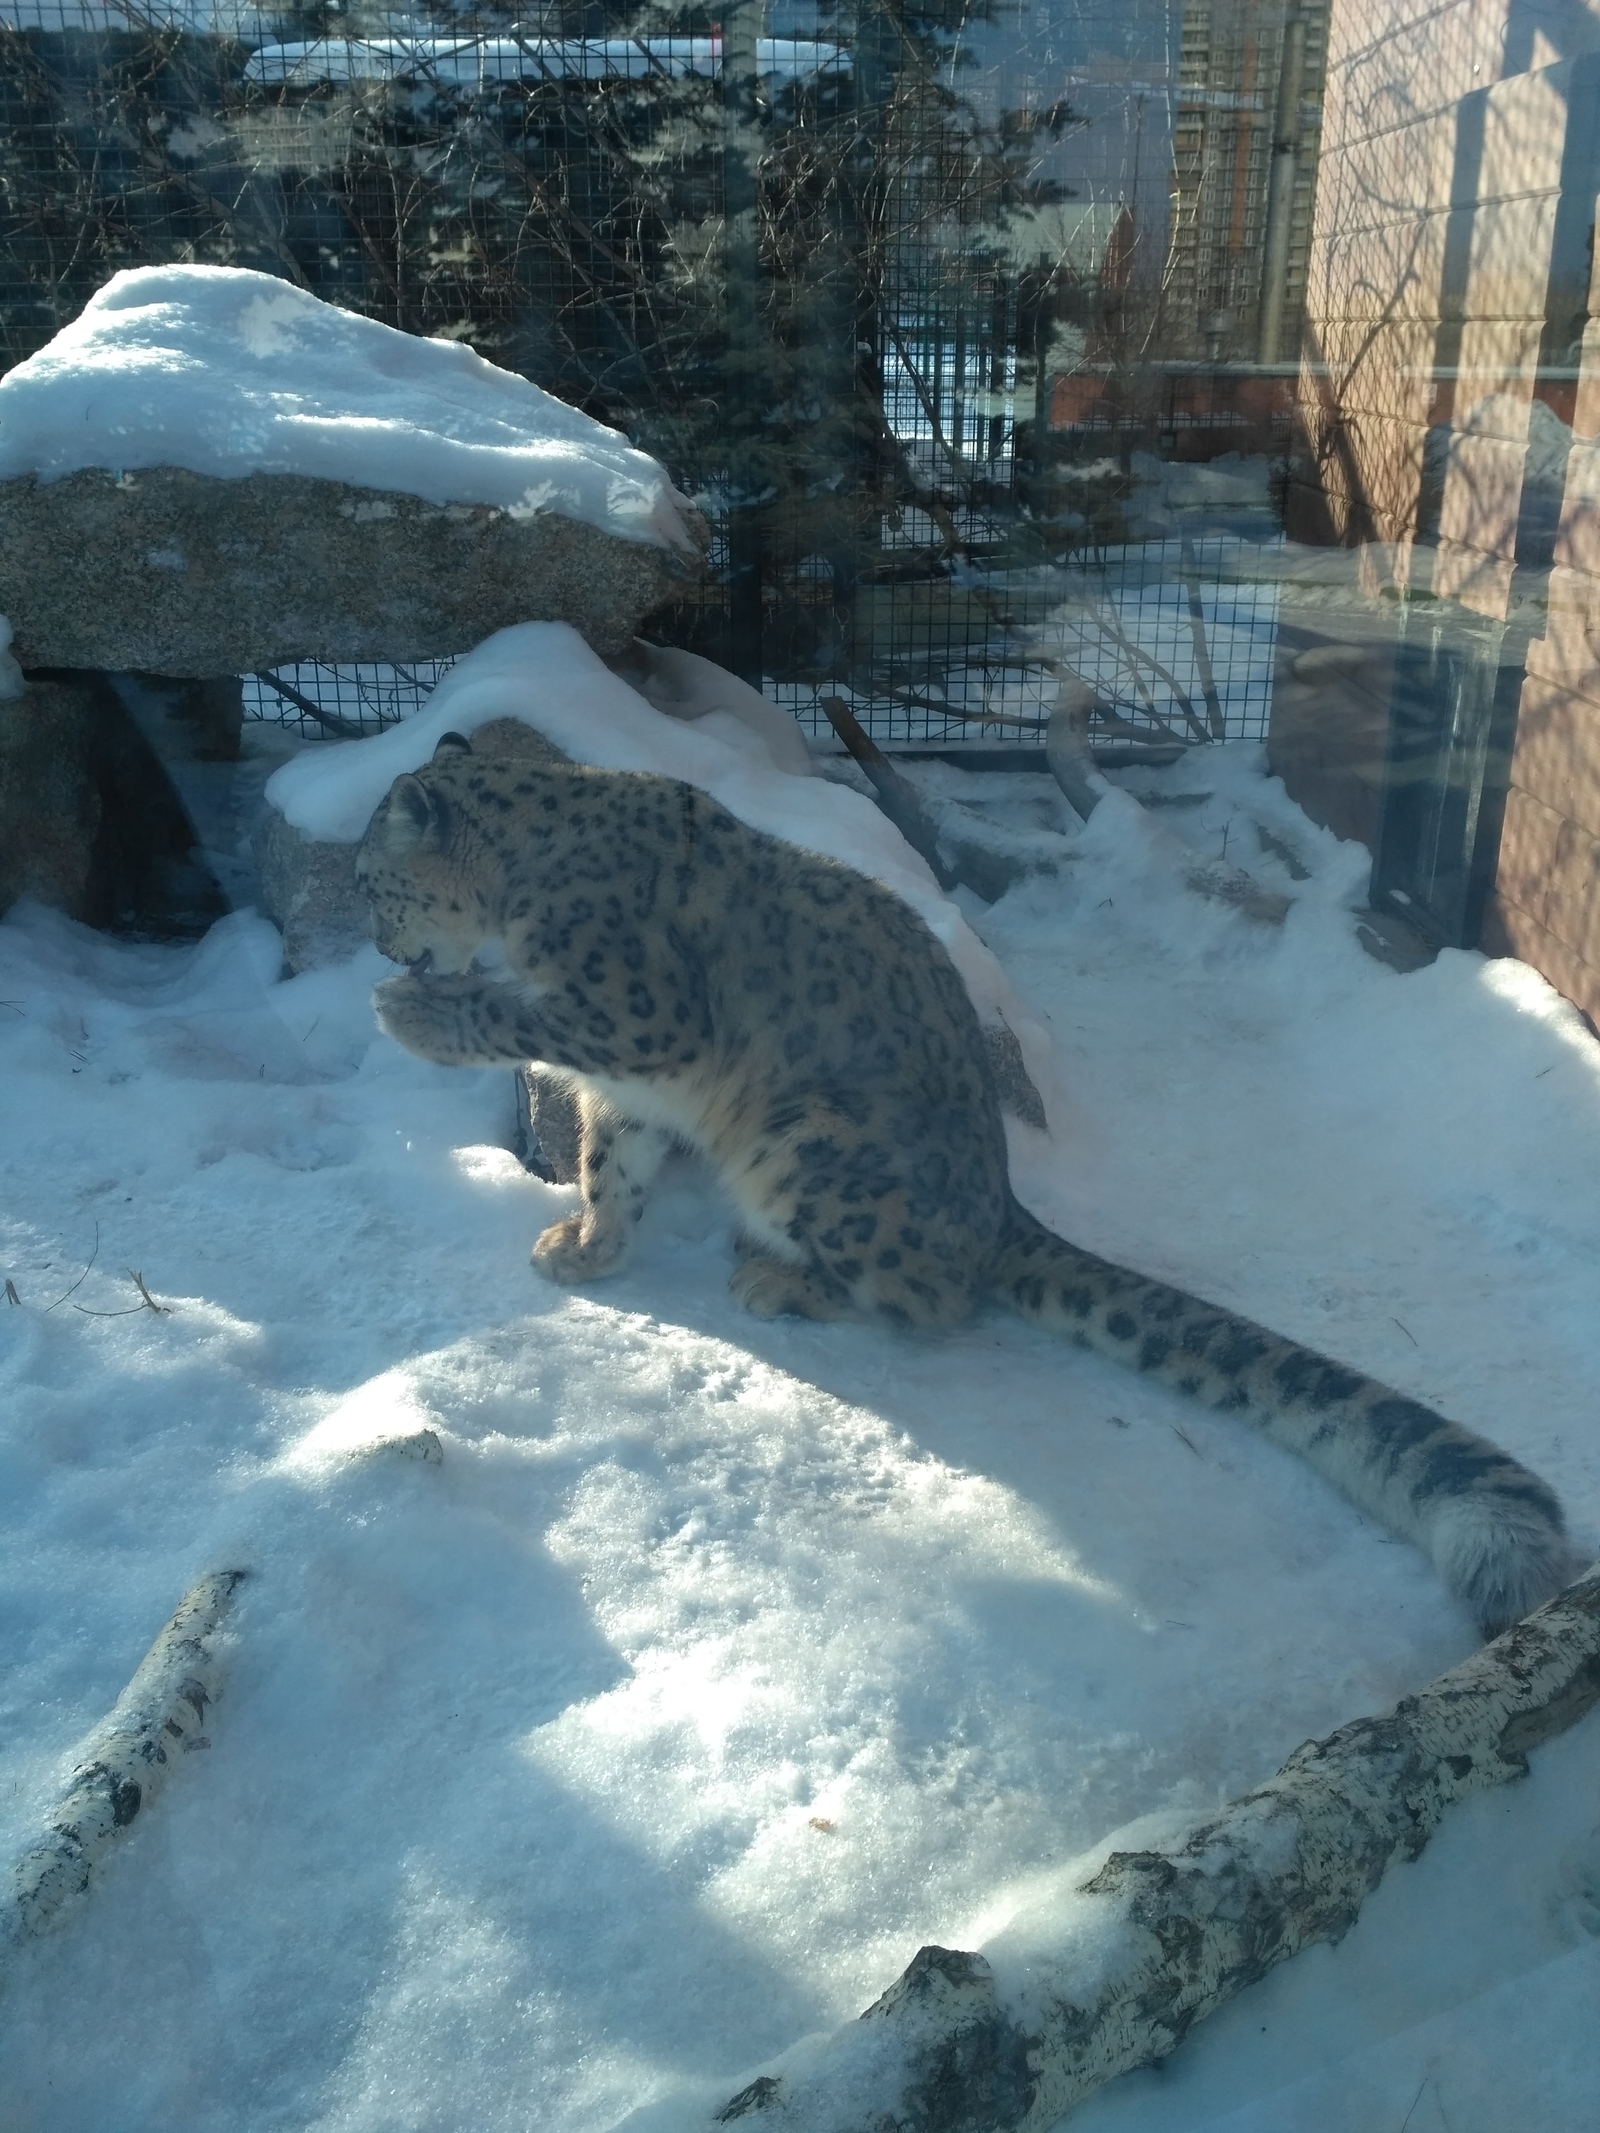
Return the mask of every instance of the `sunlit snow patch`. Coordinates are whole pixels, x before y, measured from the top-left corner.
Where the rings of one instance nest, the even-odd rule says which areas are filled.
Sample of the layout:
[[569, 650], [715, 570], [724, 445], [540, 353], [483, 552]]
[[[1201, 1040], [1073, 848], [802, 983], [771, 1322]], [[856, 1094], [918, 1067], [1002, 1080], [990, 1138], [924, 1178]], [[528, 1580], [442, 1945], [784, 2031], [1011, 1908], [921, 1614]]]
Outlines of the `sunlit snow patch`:
[[404, 1370], [391, 1370], [365, 1382], [340, 1402], [290, 1449], [282, 1463], [291, 1469], [310, 1470], [341, 1464], [351, 1459], [383, 1454], [438, 1464], [442, 1454], [432, 1415], [418, 1398]]
[[1594, 1076], [1597, 1065], [1593, 1039], [1581, 1013], [1543, 976], [1528, 964], [1509, 956], [1484, 961], [1478, 976], [1483, 989], [1537, 1023], [1543, 1024], [1572, 1053], [1574, 1062]]
[[493, 1190], [526, 1190], [532, 1185], [540, 1189], [518, 1158], [507, 1149], [489, 1144], [471, 1144], [452, 1149], [451, 1158], [460, 1175], [466, 1182]]

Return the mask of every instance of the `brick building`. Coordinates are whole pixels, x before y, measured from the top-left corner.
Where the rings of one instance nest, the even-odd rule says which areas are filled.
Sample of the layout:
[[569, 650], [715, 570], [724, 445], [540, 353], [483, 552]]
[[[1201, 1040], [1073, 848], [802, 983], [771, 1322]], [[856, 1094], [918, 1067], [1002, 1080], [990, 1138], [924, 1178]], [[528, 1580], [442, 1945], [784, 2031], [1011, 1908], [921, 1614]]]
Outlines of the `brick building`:
[[[1328, 0], [1187, 0], [1182, 16], [1179, 84], [1174, 117], [1171, 247], [1163, 309], [1162, 353], [1169, 358], [1256, 359], [1260, 353], [1261, 300], [1272, 162], [1288, 61], [1288, 116], [1295, 152], [1284, 275], [1281, 345], [1291, 353], [1298, 344], [1316, 180]], [[1298, 49], [1290, 49], [1289, 24], [1296, 24]]]
[[1402, 913], [1435, 939], [1519, 954], [1600, 1021], [1600, 322], [1592, 289], [1600, 166], [1600, 5], [1574, 0], [1331, 0], [1321, 158], [1298, 395], [1305, 442], [1289, 490], [1290, 535], [1354, 550], [1343, 590], [1320, 622], [1306, 605], [1272, 742], [1274, 759], [1304, 805], [1375, 848], [1374, 903]]

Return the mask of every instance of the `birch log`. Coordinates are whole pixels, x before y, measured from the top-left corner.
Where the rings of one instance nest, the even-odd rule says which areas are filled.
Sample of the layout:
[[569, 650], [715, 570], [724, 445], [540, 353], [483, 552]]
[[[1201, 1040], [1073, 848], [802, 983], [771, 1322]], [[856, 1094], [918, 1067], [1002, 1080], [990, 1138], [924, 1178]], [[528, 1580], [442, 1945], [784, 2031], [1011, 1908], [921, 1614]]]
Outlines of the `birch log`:
[[215, 1638], [244, 1572], [226, 1571], [205, 1577], [189, 1591], [146, 1655], [107, 1718], [82, 1742], [45, 1834], [13, 1865], [10, 1889], [0, 1899], [0, 1952], [48, 1928], [65, 1902], [86, 1890], [109, 1848], [155, 1796], [186, 1752], [210, 1747], [204, 1733], [205, 1711], [219, 1693], [221, 1664]]
[[1070, 669], [1057, 669], [1057, 697], [1050, 713], [1046, 735], [1047, 768], [1075, 811], [1085, 823], [1111, 785], [1093, 763], [1089, 740], [1089, 729], [1095, 696], [1086, 683]]
[[981, 1954], [927, 1947], [860, 2019], [742, 2090], [717, 2114], [720, 2125], [748, 2117], [805, 2133], [1040, 2133], [1117, 2074], [1162, 2061], [1196, 2022], [1308, 1944], [1340, 1939], [1392, 1863], [1416, 1859], [1455, 1802], [1526, 1774], [1528, 1750], [1564, 1731], [1600, 1700], [1600, 1564], [1542, 1609], [1390, 1712], [1358, 1720], [1297, 1750], [1274, 1778], [1159, 1850], [1113, 1853], [1068, 1903], [1048, 1948], [1018, 1960], [997, 1944], [998, 1970]]

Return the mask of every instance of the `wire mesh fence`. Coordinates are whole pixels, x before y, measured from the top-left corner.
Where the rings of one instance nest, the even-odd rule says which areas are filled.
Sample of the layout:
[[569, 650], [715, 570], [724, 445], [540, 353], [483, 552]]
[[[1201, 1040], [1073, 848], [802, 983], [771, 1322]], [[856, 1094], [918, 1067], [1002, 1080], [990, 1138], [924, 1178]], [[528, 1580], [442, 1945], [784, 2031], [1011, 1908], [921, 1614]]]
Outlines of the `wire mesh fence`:
[[[1054, 576], [1038, 602], [1042, 618], [1011, 633], [1012, 649], [989, 663], [962, 659], [960, 645], [950, 644], [927, 687], [854, 705], [879, 746], [917, 750], [1040, 747], [1063, 667], [1087, 680], [1095, 694], [1100, 738], [1143, 745], [1265, 738], [1270, 714], [1279, 593], [1274, 579], [1251, 574], [1263, 557], [1259, 544], [1218, 536], [1147, 541], [1085, 557]], [[297, 727], [306, 738], [345, 738], [398, 722], [418, 708], [451, 661], [396, 666], [304, 664], [245, 680], [246, 716]], [[816, 701], [816, 686], [768, 682], [768, 692], [821, 742], [833, 732]]]
[[[1160, 336], [1163, 189], [1172, 151], [1148, 87], [1177, 75], [1172, 10], [1154, 0], [1071, 0], [990, 20], [936, 0], [796, 0], [781, 22], [757, 0], [730, 0], [716, 19], [690, 6], [552, 3], [517, 19], [493, 9], [280, 7], [214, 0], [0, 0], [0, 362], [32, 355], [117, 268], [176, 260], [255, 267], [405, 330], [459, 340], [621, 429], [660, 458], [714, 526], [707, 578], [650, 628], [743, 674], [825, 739], [821, 698], [837, 693], [883, 745], [1036, 746], [1063, 662], [1096, 688], [1102, 736], [1222, 737], [1262, 731], [1275, 609], [1269, 593], [1234, 585], [1215, 536], [1142, 540], [1130, 443], [1160, 428], [1171, 386], [1142, 361]], [[372, 730], [416, 705], [437, 669], [331, 669], [308, 664], [247, 685], [248, 709], [323, 734]], [[1063, 416], [1062, 376], [1092, 373], [1121, 442]]]
[[348, 665], [308, 662], [244, 678], [244, 714], [250, 719], [296, 728], [304, 739], [355, 738], [399, 722], [419, 708], [452, 661], [442, 660], [395, 665], [372, 663]]
[[1269, 721], [1279, 588], [1270, 575], [1256, 575], [1264, 559], [1261, 545], [1218, 534], [1210, 538], [1163, 538], [1109, 551], [1084, 567], [1082, 597], [1057, 611], [1051, 631], [1064, 662], [1090, 683], [1103, 710], [1102, 729], [1124, 731], [1126, 738], [1198, 741], [1264, 738]]

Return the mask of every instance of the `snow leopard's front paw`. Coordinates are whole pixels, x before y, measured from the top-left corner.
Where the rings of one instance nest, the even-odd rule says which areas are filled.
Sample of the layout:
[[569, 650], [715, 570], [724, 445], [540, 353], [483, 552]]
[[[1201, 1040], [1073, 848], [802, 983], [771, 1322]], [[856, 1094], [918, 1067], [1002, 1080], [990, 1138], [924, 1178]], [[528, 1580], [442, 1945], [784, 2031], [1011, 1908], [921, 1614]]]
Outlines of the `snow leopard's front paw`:
[[508, 990], [475, 972], [441, 973], [417, 970], [379, 984], [374, 990], [373, 1001], [380, 1027], [412, 1054], [441, 1065], [465, 1065], [516, 1061], [530, 1055], [516, 1029], [516, 1003]]
[[627, 1234], [593, 1227], [585, 1234], [585, 1214], [572, 1215], [546, 1229], [535, 1242], [532, 1252], [532, 1262], [547, 1277], [563, 1285], [573, 1285], [596, 1279], [614, 1270], [625, 1256], [628, 1240]]
[[414, 1052], [419, 1049], [418, 1038], [431, 1028], [432, 1012], [419, 979], [408, 974], [384, 981], [373, 988], [372, 1001], [379, 1027], [404, 1047]]
[[446, 1064], [457, 1064], [462, 1057], [465, 1015], [461, 986], [431, 975], [411, 973], [382, 982], [374, 989], [373, 1002], [380, 1028], [414, 1056]]

